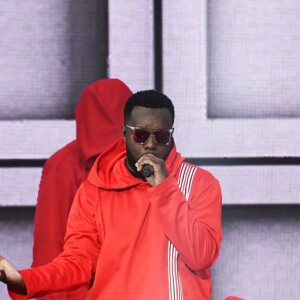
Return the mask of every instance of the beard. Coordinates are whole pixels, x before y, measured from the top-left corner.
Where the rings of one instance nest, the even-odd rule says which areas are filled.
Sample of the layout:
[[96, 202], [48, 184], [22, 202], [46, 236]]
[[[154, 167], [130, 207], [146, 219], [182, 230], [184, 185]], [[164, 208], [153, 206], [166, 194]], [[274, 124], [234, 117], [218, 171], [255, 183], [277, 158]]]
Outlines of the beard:
[[126, 165], [128, 169], [132, 174], [134, 177], [143, 178], [144, 178], [142, 174], [141, 173], [137, 171], [135, 164], [137, 161], [134, 157], [130, 151], [126, 150], [127, 156], [126, 161]]
[[[126, 159], [125, 164], [127, 168], [133, 176], [144, 179], [144, 177], [141, 172], [138, 172], [135, 165], [136, 163], [140, 158], [141, 157], [135, 158], [135, 155], [134, 157], [133, 152], [129, 150], [129, 148], [126, 143], [126, 152], [127, 156]], [[171, 145], [166, 147], [168, 147], [168, 150], [164, 152], [164, 153], [161, 157], [156, 155], [157, 157], [159, 157], [165, 161], [166, 161], [167, 158], [173, 146], [173, 140], [172, 138]], [[155, 154], [151, 151], [149, 151], [150, 154], [151, 152], [154, 156]], [[146, 154], [145, 152], [143, 155]]]

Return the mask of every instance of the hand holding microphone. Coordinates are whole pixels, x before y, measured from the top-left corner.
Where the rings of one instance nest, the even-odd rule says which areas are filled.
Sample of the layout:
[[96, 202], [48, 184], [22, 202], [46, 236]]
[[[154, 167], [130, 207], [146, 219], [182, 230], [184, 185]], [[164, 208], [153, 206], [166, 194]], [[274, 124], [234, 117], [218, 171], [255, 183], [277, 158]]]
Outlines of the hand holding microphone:
[[164, 180], [169, 175], [166, 167], [164, 159], [158, 157], [151, 153], [148, 153], [140, 157], [136, 164], [137, 169], [138, 173], [139, 171], [147, 181], [149, 185], [154, 186], [158, 184]]

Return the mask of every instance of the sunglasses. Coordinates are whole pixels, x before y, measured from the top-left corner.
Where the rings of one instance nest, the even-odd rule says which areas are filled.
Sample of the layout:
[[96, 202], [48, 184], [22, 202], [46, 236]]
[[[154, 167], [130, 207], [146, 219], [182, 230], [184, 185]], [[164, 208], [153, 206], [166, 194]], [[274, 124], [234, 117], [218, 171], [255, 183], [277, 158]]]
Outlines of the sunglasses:
[[151, 135], [153, 136], [154, 140], [154, 141], [157, 145], [168, 146], [170, 143], [172, 136], [173, 131], [174, 133], [174, 128], [168, 129], [157, 129], [151, 130], [132, 126], [125, 124], [124, 126], [128, 128], [133, 131], [133, 141], [139, 144], [145, 144], [148, 140]]

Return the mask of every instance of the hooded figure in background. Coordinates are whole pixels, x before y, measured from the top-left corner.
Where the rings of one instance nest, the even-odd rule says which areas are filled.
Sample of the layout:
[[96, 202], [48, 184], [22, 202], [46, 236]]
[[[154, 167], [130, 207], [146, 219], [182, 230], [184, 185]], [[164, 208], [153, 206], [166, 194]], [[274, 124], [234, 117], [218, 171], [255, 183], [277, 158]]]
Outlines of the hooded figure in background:
[[[128, 87], [121, 81], [117, 79], [103, 79], [95, 82], [85, 88], [75, 111], [76, 127], [76, 139], [65, 146], [52, 155], [46, 162], [43, 169], [38, 194], [34, 223], [33, 268], [48, 263], [63, 251], [64, 239], [69, 212], [75, 195], [77, 190], [83, 181], [85, 181], [92, 166], [95, 160], [100, 153], [122, 135], [123, 111], [125, 103], [132, 93]], [[57, 299], [63, 300], [70, 299], [74, 300], [85, 299], [86, 294], [89, 287], [86, 285], [68, 292], [56, 293], [52, 295], [39, 298], [44, 300]]]

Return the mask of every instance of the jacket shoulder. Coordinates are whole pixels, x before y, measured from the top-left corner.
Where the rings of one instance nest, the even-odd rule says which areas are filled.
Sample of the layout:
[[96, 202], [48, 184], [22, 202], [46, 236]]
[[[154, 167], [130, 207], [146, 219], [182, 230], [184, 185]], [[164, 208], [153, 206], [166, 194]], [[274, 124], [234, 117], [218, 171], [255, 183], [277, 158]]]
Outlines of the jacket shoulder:
[[179, 169], [178, 176], [178, 180], [186, 180], [190, 177], [190, 180], [196, 181], [199, 183], [197, 184], [205, 185], [209, 185], [209, 184], [214, 182], [218, 182], [218, 181], [213, 174], [209, 171], [199, 166], [197, 166], [191, 163], [184, 161], [181, 165]]

